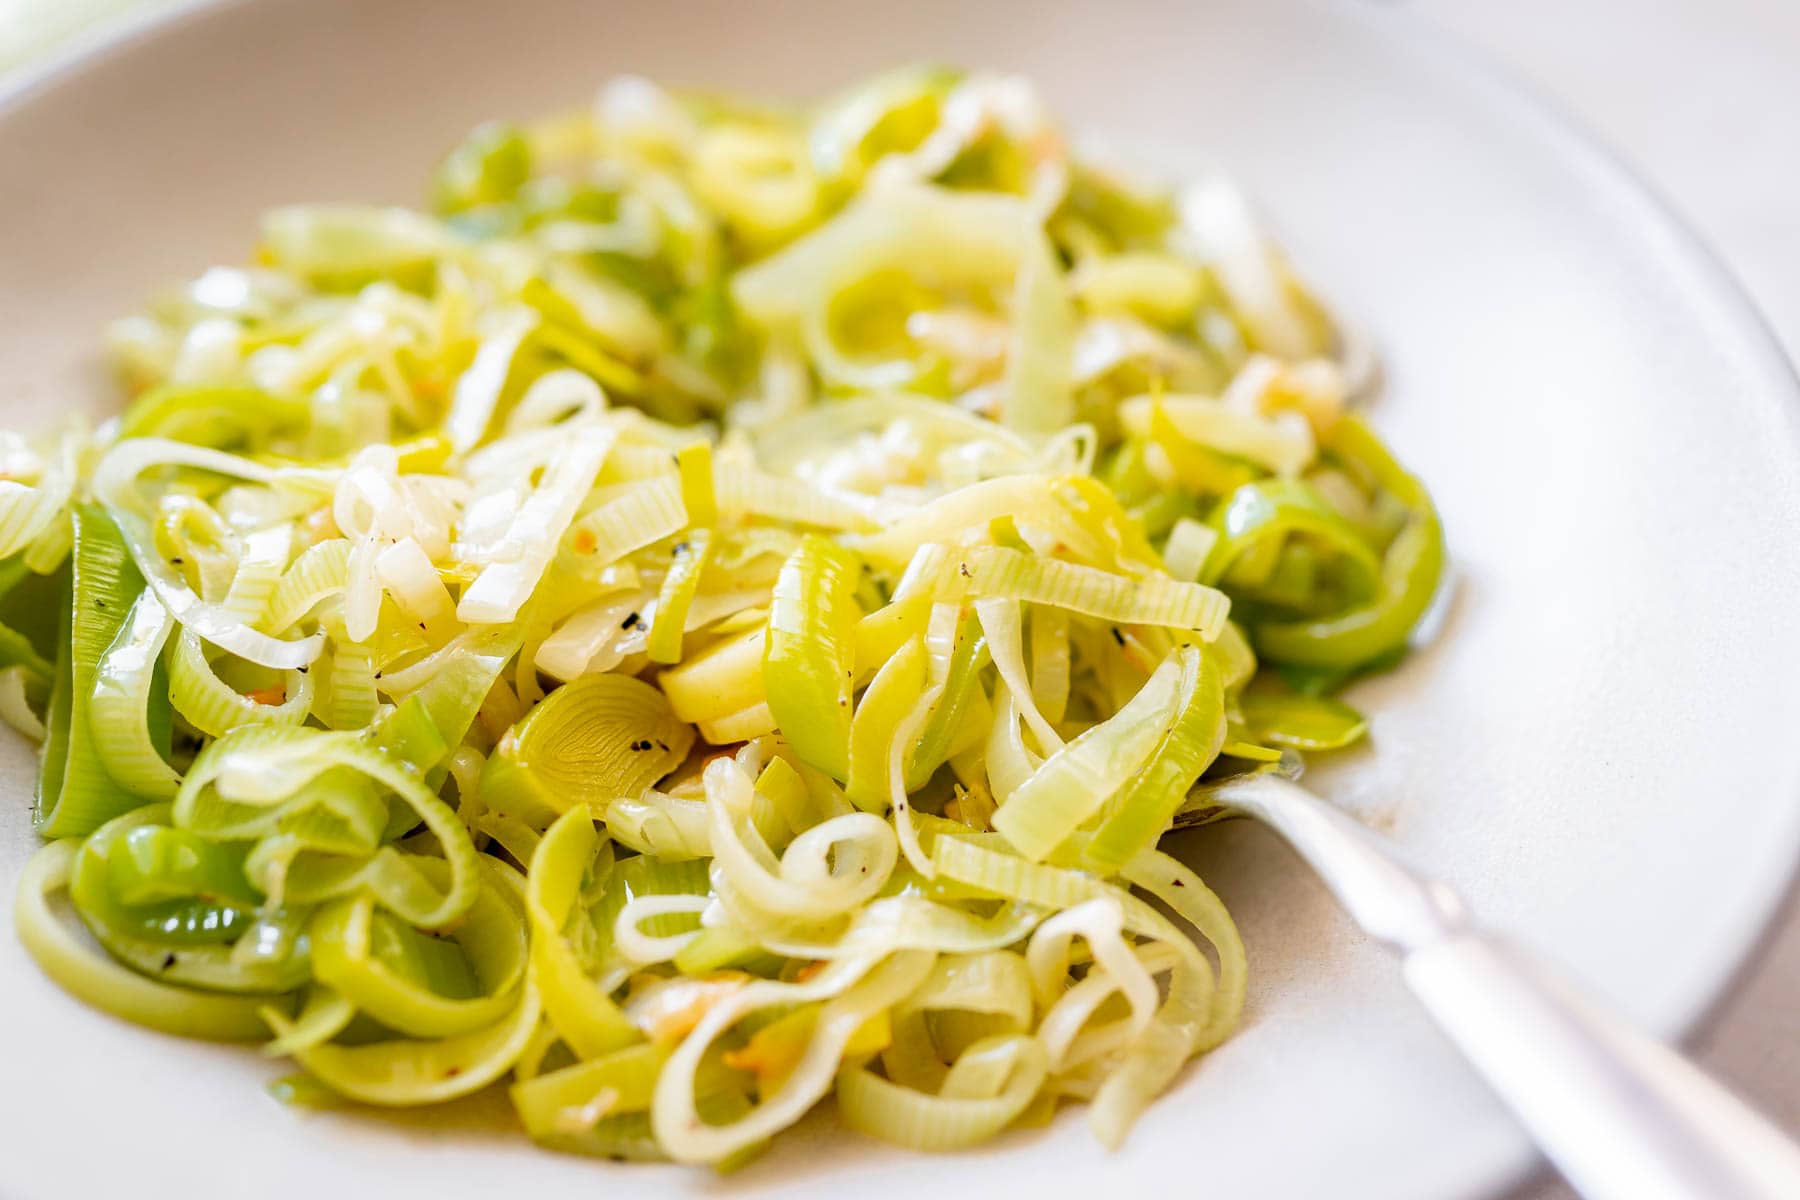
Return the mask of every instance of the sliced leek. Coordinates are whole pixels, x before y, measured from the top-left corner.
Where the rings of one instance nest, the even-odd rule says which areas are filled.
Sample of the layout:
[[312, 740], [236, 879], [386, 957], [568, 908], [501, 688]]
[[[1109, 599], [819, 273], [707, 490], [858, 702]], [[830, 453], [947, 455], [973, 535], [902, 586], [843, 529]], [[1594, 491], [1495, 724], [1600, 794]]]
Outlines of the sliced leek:
[[265, 217], [254, 268], [216, 267], [111, 331], [134, 398], [117, 421], [30, 438], [0, 433], [0, 717], [43, 744], [36, 822], [49, 842], [24, 868], [14, 912], [20, 940], [53, 980], [95, 1008], [171, 1034], [261, 1043], [301, 1069], [270, 1090], [292, 1104], [437, 1105], [503, 1082], [528, 1137], [558, 1152], [736, 1167], [832, 1094], [848, 1127], [913, 1150], [957, 1150], [1045, 1120], [1063, 1098], [1084, 1097], [1095, 1136], [1113, 1147], [1188, 1061], [1229, 1035], [1243, 1006], [1247, 962], [1231, 918], [1197, 875], [1155, 847], [1226, 778], [1367, 738], [1371, 723], [1334, 692], [1403, 655], [1443, 576], [1443, 534], [1428, 493], [1351, 411], [1336, 329], [1230, 188], [1215, 179], [1176, 189], [1079, 160], [1024, 80], [923, 68], [890, 72], [814, 109], [776, 108], [615, 80], [590, 107], [538, 123], [482, 125], [437, 168], [430, 211], [342, 204], [283, 207]]

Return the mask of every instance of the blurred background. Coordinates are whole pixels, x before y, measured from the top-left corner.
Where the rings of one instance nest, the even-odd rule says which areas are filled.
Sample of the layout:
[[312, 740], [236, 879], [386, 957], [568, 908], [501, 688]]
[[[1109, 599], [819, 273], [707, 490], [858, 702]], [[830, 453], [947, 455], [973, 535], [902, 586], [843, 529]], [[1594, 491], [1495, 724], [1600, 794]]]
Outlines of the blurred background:
[[[1795, 150], [1794, 125], [1800, 114], [1800, 2], [1779, 0], [1395, 0], [1396, 6], [1480, 49], [1569, 113], [1646, 180], [1718, 252], [1761, 309], [1792, 360], [1800, 358], [1800, 154]], [[1789, 1129], [1800, 1132], [1800, 903], [1791, 902], [1761, 955], [1695, 1042], [1703, 1061]], [[180, 6], [187, 0], [0, 0], [0, 88], [120, 27]], [[1542, 1181], [1525, 1189], [1516, 1200], [1564, 1200], [1572, 1194], [1558, 1184]]]

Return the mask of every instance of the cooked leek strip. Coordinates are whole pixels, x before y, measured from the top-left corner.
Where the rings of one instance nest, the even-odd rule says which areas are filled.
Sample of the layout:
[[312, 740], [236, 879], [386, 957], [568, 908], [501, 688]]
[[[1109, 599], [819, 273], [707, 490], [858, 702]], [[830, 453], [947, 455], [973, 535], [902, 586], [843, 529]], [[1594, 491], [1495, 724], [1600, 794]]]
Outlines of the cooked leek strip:
[[708, 828], [708, 811], [704, 801], [666, 795], [648, 789], [641, 797], [619, 797], [607, 804], [602, 815], [608, 831], [620, 844], [663, 861], [681, 861], [711, 857], [711, 843]]
[[532, 151], [528, 139], [515, 125], [491, 122], [480, 127], [437, 166], [432, 183], [434, 207], [441, 212], [454, 212], [511, 198], [530, 176]]
[[[382, 921], [368, 896], [330, 902], [309, 923], [313, 977], [388, 1028], [414, 1037], [447, 1037], [467, 1033], [501, 1019], [512, 1007], [525, 974], [526, 930], [516, 910], [490, 884], [481, 888], [451, 942], [430, 942], [437, 946], [452, 946], [465, 955], [483, 994], [473, 997], [444, 996], [439, 988], [409, 978], [382, 957], [379, 936]], [[394, 936], [421, 937], [400, 926]]]
[[978, 702], [986, 701], [979, 678], [986, 661], [987, 642], [978, 634], [975, 620], [957, 614], [951, 644], [926, 721], [915, 744], [909, 748], [906, 781], [907, 791], [919, 791], [936, 771], [959, 750], [973, 743], [982, 723], [970, 719]]
[[1207, 641], [1217, 638], [1231, 604], [1225, 594], [1204, 585], [1178, 582], [1162, 574], [1133, 580], [1085, 566], [1030, 555], [1001, 546], [982, 546], [953, 558], [939, 585], [940, 596], [968, 595], [1029, 602], [1055, 607], [1118, 624], [1146, 624], [1193, 631]]
[[643, 1042], [511, 1086], [511, 1095], [528, 1132], [539, 1140], [588, 1132], [605, 1117], [628, 1112], [642, 1112], [648, 1108], [657, 1078], [669, 1054], [666, 1048]]
[[120, 419], [120, 438], [159, 437], [218, 448], [236, 445], [265, 445], [281, 427], [304, 424], [307, 416], [305, 406], [259, 388], [227, 385], [164, 386], [151, 389], [133, 402]]
[[[842, 1048], [863, 1023], [914, 989], [929, 970], [934, 956], [929, 951], [905, 950], [883, 961], [866, 957], [839, 959], [807, 983], [750, 982], [713, 1006], [674, 1051], [658, 1080], [651, 1109], [654, 1132], [665, 1150], [678, 1161], [715, 1162], [790, 1124], [829, 1089]], [[827, 999], [804, 1056], [774, 1094], [763, 1098], [750, 1113], [731, 1123], [714, 1125], [701, 1121], [696, 1110], [695, 1083], [700, 1059], [716, 1039], [742, 1017], [760, 1008]]]
[[446, 245], [447, 232], [435, 221], [403, 208], [344, 205], [277, 208], [265, 214], [261, 228], [262, 246], [272, 264], [302, 276], [340, 284], [426, 264]]
[[1351, 415], [1335, 425], [1326, 444], [1333, 453], [1361, 470], [1408, 512], [1403, 526], [1388, 546], [1382, 564], [1379, 594], [1371, 604], [1313, 621], [1257, 623], [1253, 631], [1255, 643], [1264, 654], [1278, 661], [1321, 667], [1355, 669], [1400, 649], [1435, 597], [1442, 572], [1444, 552], [1441, 525], [1429, 496], [1418, 480], [1403, 469], [1361, 420]]
[[888, 765], [902, 721], [915, 709], [927, 685], [927, 655], [923, 639], [915, 637], [902, 646], [883, 666], [866, 689], [852, 719], [848, 743], [846, 795], [865, 812], [884, 812], [891, 802]]
[[698, 442], [684, 447], [675, 455], [685, 513], [690, 523], [696, 526], [709, 526], [717, 523], [718, 513], [712, 452], [710, 444]]
[[[1122, 896], [1127, 929], [1175, 952], [1164, 1001], [1145, 1033], [1124, 1054], [1096, 1091], [1088, 1120], [1100, 1142], [1112, 1148], [1119, 1145], [1128, 1129], [1152, 1098], [1169, 1085], [1184, 1057], [1211, 1047], [1232, 1028], [1242, 1007], [1244, 954], [1234, 926], [1217, 921], [1223, 908], [1192, 872], [1163, 855], [1153, 854], [1136, 861], [1126, 876], [1174, 909], [1212, 943], [1221, 965], [1217, 976], [1192, 942], [1156, 911], [1132, 895]], [[1196, 894], [1190, 903], [1179, 900], [1190, 887]]]
[[885, 156], [912, 152], [937, 128], [945, 96], [962, 77], [961, 72], [940, 66], [908, 66], [885, 72], [860, 82], [823, 105], [809, 126], [809, 143], [815, 169], [830, 179], [852, 185]]
[[1065, 715], [1071, 688], [1071, 650], [1069, 638], [1069, 615], [1063, 610], [1047, 607], [1032, 610], [1029, 627], [1031, 659], [1030, 675], [1032, 702], [1051, 723], [1060, 721]]
[[27, 689], [37, 686], [35, 678], [28, 675], [25, 666], [14, 665], [0, 668], [0, 718], [22, 735], [35, 743], [42, 744], [47, 736], [47, 730], [32, 705]]
[[864, 505], [855, 502], [848, 496], [777, 476], [741, 467], [720, 467], [718, 474], [718, 504], [723, 511], [735, 517], [752, 517], [823, 529], [836, 529], [862, 532], [874, 529], [877, 524]]
[[1047, 239], [1027, 234], [1014, 287], [1014, 333], [1007, 352], [1006, 396], [1001, 407], [1002, 423], [1016, 430], [1050, 433], [1067, 427], [1075, 416], [1072, 387], [1075, 316], [1061, 270]]
[[1129, 433], [1141, 437], [1150, 435], [1153, 410], [1160, 412], [1180, 438], [1216, 453], [1251, 460], [1281, 476], [1293, 477], [1312, 462], [1316, 452], [1312, 428], [1306, 420], [1292, 413], [1268, 417], [1234, 408], [1224, 402], [1204, 397], [1170, 396], [1139, 396], [1122, 401], [1119, 410], [1120, 420]]
[[[345, 1030], [357, 1015], [354, 1005], [328, 988], [315, 987], [310, 989], [305, 1002], [286, 1032], [265, 1044], [262, 1051], [269, 1056], [289, 1057], [297, 1050], [329, 1042]], [[301, 1074], [293, 1079], [312, 1081], [324, 1097], [336, 1098], [336, 1094]]]
[[524, 344], [538, 327], [537, 314], [525, 309], [512, 309], [496, 314], [494, 326], [482, 340], [469, 367], [460, 378], [445, 422], [453, 450], [465, 454], [474, 449], [485, 436]]
[[[136, 398], [120, 420], [35, 441], [0, 432], [0, 719], [44, 741], [38, 820], [53, 843], [27, 865], [15, 911], [23, 939], [51, 976], [95, 1005], [170, 1032], [266, 1042], [305, 1070], [271, 1089], [293, 1103], [435, 1104], [504, 1079], [530, 1138], [560, 1152], [737, 1166], [833, 1090], [850, 1127], [913, 1149], [968, 1147], [1082, 1097], [1095, 1135], [1111, 1147], [1187, 1062], [1230, 1034], [1246, 993], [1244, 948], [1217, 897], [1156, 845], [1173, 826], [1206, 822], [1223, 782], [1363, 739], [1370, 723], [1333, 693], [1402, 657], [1443, 575], [1443, 534], [1426, 491], [1346, 406], [1355, 353], [1228, 186], [1133, 179], [1078, 157], [1023, 79], [922, 68], [888, 74], [820, 108], [768, 107], [616, 80], [594, 105], [536, 123], [482, 126], [444, 159], [431, 185], [435, 214], [340, 203], [269, 213], [254, 268], [215, 267], [109, 333]], [[63, 923], [61, 893], [98, 948]]]
[[[354, 1046], [329, 1043], [296, 1044], [297, 1025], [277, 1009], [263, 1008], [261, 1015], [278, 1038], [294, 1045], [293, 1056], [314, 1076], [338, 1093], [370, 1104], [411, 1105], [439, 1102], [476, 1091], [500, 1077], [520, 1055], [541, 1019], [541, 1006], [535, 986], [527, 979], [512, 989], [517, 997], [510, 1009], [490, 1024], [430, 1041], [398, 1039]], [[523, 880], [503, 865], [481, 865], [483, 890], [491, 893], [497, 907], [482, 936], [471, 932], [469, 938], [500, 935], [492, 950], [508, 961], [501, 946], [524, 943]], [[431, 1008], [414, 991], [406, 1015], [412, 1020]], [[517, 978], [516, 960], [507, 974]]]
[[224, 474], [271, 487], [291, 485], [303, 491], [318, 487], [323, 481], [319, 472], [269, 468], [232, 455], [148, 437], [119, 443], [97, 466], [92, 489], [116, 524], [143, 579], [178, 623], [214, 644], [251, 662], [276, 669], [295, 669], [314, 660], [323, 642], [318, 634], [292, 641], [283, 641], [257, 631], [233, 613], [202, 599], [179, 573], [157, 553], [147, 517], [146, 502], [139, 487], [140, 477], [154, 467], [184, 467]]
[[368, 647], [346, 639], [334, 645], [329, 655], [326, 673], [325, 703], [322, 712], [315, 703], [315, 712], [329, 729], [359, 729], [371, 724], [379, 707], [373, 655]]
[[[1279, 555], [1283, 541], [1301, 535], [1340, 556], [1350, 578], [1344, 588], [1356, 599], [1364, 599], [1376, 589], [1381, 568], [1375, 552], [1352, 526], [1334, 513], [1319, 494], [1306, 484], [1293, 481], [1273, 480], [1242, 485], [1221, 503], [1211, 522], [1218, 536], [1202, 567], [1202, 579], [1213, 584], [1230, 573], [1235, 565], [1267, 548]], [[1265, 575], [1276, 568], [1276, 560], [1266, 553]]]
[[757, 738], [777, 730], [777, 719], [769, 705], [765, 702], [715, 718], [697, 722], [696, 727], [704, 740], [715, 745], [728, 745]]
[[1031, 472], [986, 480], [950, 491], [889, 524], [882, 532], [859, 539], [856, 544], [865, 557], [896, 568], [904, 567], [922, 544], [961, 541], [973, 530], [987, 531], [993, 521], [1005, 518], [1039, 527], [1090, 560], [1102, 558], [1104, 547], [1074, 516], [1057, 487], [1065, 478]]
[[1006, 897], [1044, 908], [1064, 910], [1101, 893], [1099, 880], [1085, 872], [1033, 862], [1001, 850], [988, 848], [964, 837], [939, 837], [933, 845], [932, 862], [939, 875], [991, 895]]
[[344, 877], [344, 882], [367, 888], [383, 905], [422, 929], [439, 929], [461, 918], [475, 898], [479, 858], [466, 831], [449, 807], [422, 783], [415, 769], [352, 735], [266, 725], [243, 726], [209, 745], [193, 763], [173, 804], [175, 825], [212, 837], [259, 837], [279, 819], [282, 804], [303, 795], [305, 788], [328, 770], [342, 767], [387, 790], [436, 837], [449, 877], [442, 882], [426, 878], [389, 847]]
[[910, 1149], [931, 1151], [962, 1149], [989, 1139], [1023, 1114], [1045, 1081], [1048, 1067], [1042, 1046], [1032, 1037], [1015, 1035], [978, 1042], [964, 1051], [936, 1095], [914, 1091], [877, 1076], [866, 1068], [850, 1068], [837, 1079], [839, 1106], [847, 1123], [856, 1130]]
[[807, 160], [805, 142], [795, 131], [727, 125], [702, 137], [694, 147], [695, 187], [701, 198], [717, 210], [736, 234], [749, 244], [761, 247], [779, 244], [807, 223], [818, 205], [818, 183]]
[[49, 495], [43, 489], [28, 486], [13, 480], [0, 480], [0, 546], [9, 556], [33, 544], [55, 518], [67, 494], [59, 498]]
[[713, 884], [727, 908], [743, 919], [818, 925], [846, 915], [879, 892], [894, 869], [899, 847], [892, 826], [868, 813], [849, 813], [820, 822], [793, 840], [778, 861], [753, 823], [754, 789], [742, 766], [729, 759], [717, 759], [705, 769]]
[[[545, 266], [543, 275], [526, 281], [519, 298], [536, 310], [546, 321], [537, 334], [540, 341], [569, 360], [608, 391], [641, 396], [647, 381], [633, 364], [665, 352], [670, 335], [646, 302], [633, 290], [565, 263], [553, 262]], [[509, 430], [517, 418], [508, 417]]]
[[661, 672], [657, 680], [677, 717], [687, 721], [706, 722], [761, 705], [765, 697], [763, 667], [767, 641], [766, 628], [758, 627], [719, 642], [673, 668]]
[[897, 186], [873, 191], [821, 229], [734, 280], [734, 299], [756, 320], [770, 326], [796, 322], [809, 352], [830, 382], [867, 389], [902, 386], [916, 379], [916, 364], [879, 347], [868, 353], [843, 345], [833, 328], [836, 309], [872, 279], [886, 283], [894, 274], [940, 290], [969, 289], [1017, 279], [1018, 325], [1033, 332], [1007, 355], [1012, 374], [1005, 423], [1016, 429], [1055, 430], [1068, 422], [1071, 412], [1066, 374], [1049, 366], [1067, 345], [1067, 295], [1048, 248], [1027, 207], [1008, 196]]
[[[1037, 706], [1032, 682], [1027, 675], [1021, 630], [1021, 613], [1018, 599], [1011, 597], [996, 597], [977, 601], [974, 608], [993, 657], [997, 672], [1017, 710], [1044, 749], [1049, 752], [1061, 748], [1064, 741]], [[964, 578], [973, 579], [973, 571]], [[961, 576], [960, 563], [957, 572]]]
[[429, 641], [442, 643], [455, 632], [456, 607], [435, 566], [416, 538], [406, 536], [377, 554], [374, 563], [375, 572], [387, 592], [408, 619], [416, 624]]
[[196, 729], [215, 738], [241, 726], [256, 724], [297, 725], [304, 720], [311, 703], [313, 677], [309, 672], [297, 670], [288, 673], [285, 685], [253, 696], [242, 695], [220, 679], [207, 659], [200, 637], [185, 628], [178, 635], [169, 660], [169, 698], [176, 711]]
[[[1025, 956], [1038, 1006], [1046, 1012], [1038, 1033], [1050, 1053], [1051, 1065], [1060, 1071], [1070, 1065], [1071, 1059], [1082, 1057], [1073, 1043], [1078, 1032], [1099, 1008], [1099, 997], [1115, 992], [1126, 1003], [1129, 1037], [1140, 1037], [1152, 1021], [1159, 997], [1155, 981], [1124, 937], [1125, 913], [1117, 898], [1104, 894], [1045, 919], [1033, 933]], [[1074, 959], [1070, 948], [1077, 935], [1085, 942], [1092, 967], [1081, 982], [1069, 987], [1065, 982]], [[1063, 1019], [1069, 1008], [1076, 1010], [1070, 1019]]]
[[501, 542], [508, 559], [488, 565], [464, 591], [457, 605], [456, 618], [471, 623], [496, 624], [513, 620], [538, 583], [554, 555], [555, 548], [589, 490], [613, 442], [607, 430], [577, 430], [569, 444], [550, 461], [544, 472], [544, 480], [519, 510]]
[[532, 931], [531, 970], [533, 983], [542, 997], [545, 1015], [560, 1037], [583, 1059], [594, 1059], [638, 1039], [638, 1034], [611, 999], [588, 975], [564, 931], [600, 842], [587, 809], [577, 807], [569, 810], [551, 826], [529, 861], [526, 903]]
[[640, 926], [643, 921], [681, 914], [690, 914], [696, 917], [711, 903], [705, 895], [668, 895], [664, 896], [640, 896], [628, 901], [617, 917], [613, 929], [614, 948], [621, 957], [635, 965], [646, 965], [672, 960], [700, 934], [699, 928], [657, 936], [645, 934]]
[[[50, 579], [41, 584], [20, 557], [0, 562], [0, 611], [5, 613], [5, 621], [0, 622], [0, 666], [19, 669], [20, 678], [27, 684], [31, 702], [40, 709], [44, 706], [54, 679], [55, 665], [42, 654], [36, 640], [53, 635], [60, 616], [60, 579]], [[52, 594], [52, 611], [44, 611], [36, 594], [46, 583]]]
[[1367, 719], [1348, 705], [1331, 697], [1296, 694], [1270, 686], [1247, 689], [1240, 700], [1245, 722], [1257, 740], [1302, 751], [1318, 751], [1339, 749], [1360, 740], [1367, 732]]
[[1135, 697], [1108, 720], [1095, 725], [1048, 757], [1040, 767], [1012, 792], [993, 817], [994, 827], [1027, 858], [1042, 860], [1099, 809], [1130, 778], [1140, 772], [1171, 724], [1178, 702], [1180, 668], [1174, 659], [1163, 662]]
[[258, 899], [244, 878], [241, 850], [218, 846], [166, 826], [168, 805], [154, 805], [117, 817], [88, 838], [77, 855], [69, 883], [70, 898], [91, 933], [110, 954], [148, 977], [212, 991], [268, 994], [287, 992], [305, 981], [309, 964], [303, 952], [258, 959], [236, 955], [232, 944], [248, 936]]
[[700, 579], [710, 559], [712, 536], [708, 529], [695, 529], [673, 550], [673, 559], [658, 596], [646, 647], [651, 662], [674, 663], [681, 660], [682, 638]]
[[802, 760], [841, 781], [847, 778], [852, 696], [851, 634], [861, 612], [855, 597], [857, 559], [821, 537], [809, 536], [783, 566], [773, 597], [763, 659], [764, 695], [777, 724]]
[[1141, 772], [1129, 785], [1106, 803], [1105, 814], [1084, 851], [1083, 862], [1092, 867], [1114, 871], [1167, 831], [1175, 812], [1206, 766], [1216, 758], [1226, 735], [1222, 682], [1216, 661], [1207, 649], [1184, 646], [1178, 653], [1180, 674], [1178, 707], [1172, 724]]
[[[1149, 850], [1140, 853], [1124, 867], [1123, 878], [1153, 896], [1191, 926], [1212, 945], [1219, 960], [1218, 978], [1195, 1037], [1199, 1049], [1207, 1049], [1223, 1040], [1238, 1021], [1244, 1002], [1248, 967], [1241, 938], [1222, 902], [1189, 867], [1161, 851]], [[1132, 910], [1133, 920], [1143, 921], [1141, 910]]]
[[618, 674], [587, 675], [555, 691], [501, 740], [483, 771], [481, 787], [487, 807], [529, 820], [547, 812], [551, 817], [584, 805], [597, 810], [616, 797], [634, 797], [684, 759], [694, 739], [690, 727], [675, 718], [664, 695], [643, 682]]
[[1188, 517], [1181, 517], [1174, 523], [1161, 556], [1172, 579], [1191, 582], [1198, 580], [1219, 538], [1219, 534], [1208, 526]]
[[625, 658], [627, 645], [635, 645], [635, 634], [642, 627], [644, 610], [653, 603], [649, 594], [633, 591], [609, 596], [576, 612], [539, 643], [532, 665], [539, 671], [561, 680], [573, 680], [585, 674], [612, 670]]
[[753, 442], [758, 461], [783, 474], [793, 474], [799, 467], [827, 461], [861, 436], [877, 435], [897, 424], [943, 448], [980, 444], [989, 447], [1009, 463], [1025, 464], [1031, 461], [1033, 448], [1025, 436], [960, 409], [915, 395], [887, 394], [876, 396], [847, 398], [756, 429]]
[[267, 1003], [265, 998], [220, 995], [162, 984], [136, 973], [89, 947], [51, 908], [50, 897], [68, 886], [78, 849], [75, 840], [67, 839], [47, 844], [36, 853], [21, 872], [15, 903], [15, 926], [22, 943], [46, 974], [68, 991], [97, 1008], [135, 1023], [175, 1035], [227, 1041], [256, 1041], [265, 1036], [266, 1028], [259, 1011]]
[[[519, 652], [519, 637], [511, 628], [504, 627], [485, 631], [468, 631], [444, 648], [445, 660], [434, 665], [437, 670], [418, 679], [407, 679], [403, 688], [397, 675], [377, 673], [378, 687], [391, 695], [419, 701], [439, 737], [442, 751], [449, 752], [470, 736], [484, 701], [490, 695], [503, 669]], [[417, 763], [423, 769], [436, 763]]]
[[679, 532], [688, 522], [678, 479], [666, 476], [654, 480], [596, 508], [574, 524], [568, 540], [574, 557], [595, 569], [607, 566], [634, 552]]
[[[29, 558], [31, 548], [51, 531], [67, 509], [77, 483], [77, 457], [82, 439], [76, 432], [65, 435], [50, 462], [45, 462], [21, 446], [16, 447], [24, 453], [7, 454], [5, 463], [6, 477], [0, 479], [0, 559], [11, 557], [23, 550]], [[22, 482], [18, 475], [38, 477], [35, 485]]]
[[107, 772], [91, 710], [97, 667], [130, 618], [135, 597], [143, 585], [110, 518], [98, 508], [81, 504], [75, 511], [75, 541], [69, 611], [65, 613], [58, 667], [50, 702], [42, 772], [39, 780], [35, 818], [39, 833], [47, 837], [85, 835], [141, 801], [122, 787]]
[[236, 566], [222, 602], [224, 610], [250, 622], [263, 615], [288, 559], [292, 541], [292, 529], [284, 523], [242, 535]]
[[[313, 1076], [339, 1094], [365, 1103], [388, 1106], [409, 1106], [439, 1103], [478, 1091], [501, 1077], [519, 1056], [541, 1017], [541, 1006], [534, 986], [525, 984], [512, 1011], [499, 1022], [477, 1031], [432, 1041], [398, 1039], [353, 1046], [327, 1042], [294, 1048], [293, 1057]], [[278, 1038], [290, 1038], [295, 1026], [276, 1009], [265, 1007], [260, 1014]]]
[[153, 593], [146, 590], [138, 594], [128, 619], [97, 664], [87, 712], [102, 766], [120, 787], [147, 800], [167, 800], [173, 797], [181, 780], [168, 761], [170, 696], [158, 690], [158, 661], [174, 624]]
[[73, 543], [72, 521], [65, 509], [55, 514], [49, 524], [21, 553], [20, 560], [27, 569], [43, 576], [56, 572], [66, 560]]
[[940, 1055], [954, 1059], [959, 1048], [966, 1048], [985, 1037], [1027, 1032], [1033, 1025], [1035, 1003], [1031, 975], [1024, 957], [1013, 950], [988, 951], [940, 956], [926, 982], [892, 1013], [891, 1043], [880, 1054], [882, 1068], [892, 1081], [923, 1092], [943, 1089], [953, 1069]]

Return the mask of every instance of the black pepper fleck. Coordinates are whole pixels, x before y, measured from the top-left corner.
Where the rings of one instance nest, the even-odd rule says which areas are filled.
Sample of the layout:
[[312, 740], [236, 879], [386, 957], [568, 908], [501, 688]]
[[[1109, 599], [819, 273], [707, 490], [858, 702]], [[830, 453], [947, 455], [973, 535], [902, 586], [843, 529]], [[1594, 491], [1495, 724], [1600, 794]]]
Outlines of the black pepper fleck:
[[1116, 643], [1122, 647], [1126, 644], [1126, 638], [1117, 627], [1111, 627], [1110, 632]]
[[632, 610], [621, 623], [621, 629], [629, 630], [635, 627], [641, 623], [641, 615], [637, 612]]
[[165, 956], [161, 963], [160, 968], [165, 971], [171, 968], [177, 961], [177, 956], [172, 952], [168, 952]]

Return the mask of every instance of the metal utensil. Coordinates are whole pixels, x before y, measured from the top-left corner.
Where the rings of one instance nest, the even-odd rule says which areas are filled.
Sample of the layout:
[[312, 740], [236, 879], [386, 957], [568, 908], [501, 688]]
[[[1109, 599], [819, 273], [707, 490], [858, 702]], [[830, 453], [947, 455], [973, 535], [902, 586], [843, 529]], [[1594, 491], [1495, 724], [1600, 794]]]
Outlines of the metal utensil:
[[1396, 951], [1408, 986], [1572, 1186], [1590, 1200], [1789, 1200], [1800, 1198], [1800, 1147], [1676, 1051], [1604, 1011], [1503, 938], [1480, 929], [1451, 889], [1406, 865], [1395, 847], [1322, 799], [1279, 775], [1267, 774], [1219, 787], [1210, 798], [1275, 830], [1310, 864], [1361, 928]]

